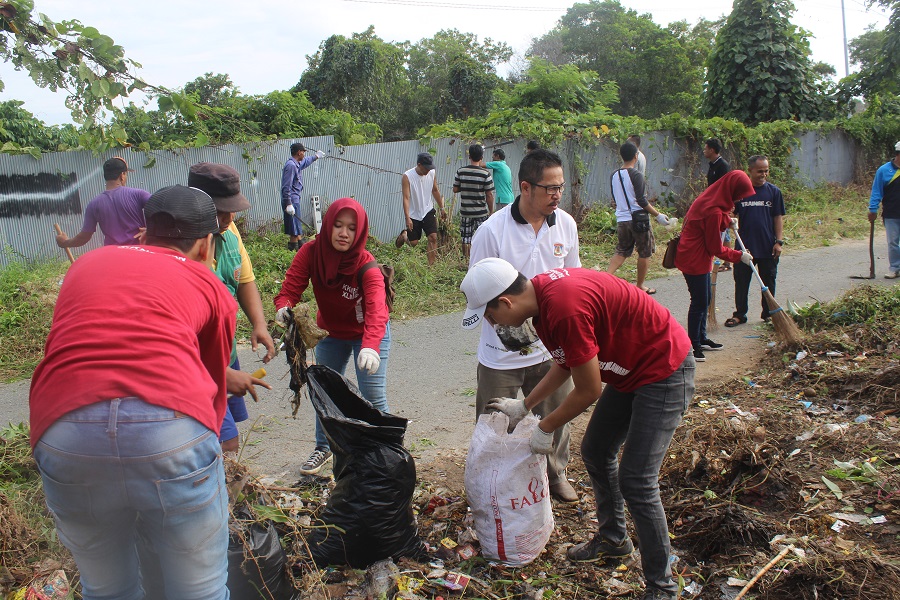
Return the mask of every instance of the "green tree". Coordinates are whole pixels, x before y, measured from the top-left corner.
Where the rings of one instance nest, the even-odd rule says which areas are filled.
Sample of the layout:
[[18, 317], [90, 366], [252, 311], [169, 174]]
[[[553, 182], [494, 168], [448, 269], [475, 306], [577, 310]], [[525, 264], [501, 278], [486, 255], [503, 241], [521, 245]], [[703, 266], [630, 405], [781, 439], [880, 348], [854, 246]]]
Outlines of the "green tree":
[[424, 38], [409, 47], [408, 60], [408, 77], [413, 90], [414, 121], [411, 125], [410, 130], [432, 123], [441, 123], [450, 118], [462, 118], [485, 115], [493, 107], [493, 91], [502, 83], [496, 72], [496, 67], [512, 58], [513, 51], [507, 44], [487, 38], [481, 43], [475, 34], [462, 33], [455, 29], [438, 31], [432, 38]]
[[594, 110], [598, 106], [607, 107], [618, 103], [618, 95], [615, 83], [611, 81], [602, 86], [596, 73], [591, 71], [583, 71], [574, 65], [566, 65], [558, 67], [542, 59], [533, 57], [524, 75], [524, 80], [513, 87], [507, 100], [501, 103], [505, 106], [521, 108], [539, 105], [564, 112], [585, 112]]
[[846, 101], [855, 96], [862, 96], [869, 100], [876, 95], [889, 96], [900, 94], [900, 0], [877, 0], [869, 4], [878, 4], [890, 9], [891, 13], [888, 24], [884, 30], [876, 30], [871, 28], [850, 42], [850, 55], [852, 62], [860, 67], [859, 71], [840, 80], [841, 100]]
[[313, 56], [307, 56], [309, 66], [303, 73], [298, 83], [291, 91], [295, 92], [306, 91], [310, 100], [315, 106], [348, 112], [360, 119], [377, 123], [386, 133], [403, 129], [404, 102], [409, 96], [409, 83], [405, 66], [406, 58], [406, 45], [386, 42], [374, 34], [374, 27], [370, 26], [365, 32], [354, 34], [349, 38], [334, 34], [320, 44], [319, 50]]
[[17, 100], [0, 101], [0, 147], [4, 152], [17, 153], [21, 152], [39, 155], [43, 151], [53, 151], [62, 150], [78, 144], [78, 138], [77, 133], [71, 125], [61, 127], [57, 126], [48, 127], [45, 123], [23, 108], [24, 102]]
[[789, 21], [795, 6], [788, 0], [735, 0], [731, 14], [716, 36], [716, 44], [708, 59], [708, 81], [703, 103], [703, 112], [708, 116], [717, 116], [750, 124], [781, 119], [816, 120], [825, 116], [826, 104], [820, 84], [822, 80], [811, 65], [809, 45], [805, 33]]
[[676, 35], [654, 23], [649, 15], [625, 8], [616, 0], [592, 0], [587, 3], [575, 3], [562, 18], [556, 28], [531, 44], [530, 54], [558, 64], [571, 62], [584, 70], [595, 71], [603, 82], [615, 82], [619, 88], [619, 102], [611, 108], [619, 114], [652, 117], [672, 113], [693, 114], [702, 88], [703, 72], [698, 66], [693, 66], [688, 52]]
[[184, 93], [193, 95], [199, 103], [211, 107], [221, 107], [226, 106], [238, 95], [239, 91], [227, 74], [215, 74], [208, 72], [186, 84], [183, 89]]

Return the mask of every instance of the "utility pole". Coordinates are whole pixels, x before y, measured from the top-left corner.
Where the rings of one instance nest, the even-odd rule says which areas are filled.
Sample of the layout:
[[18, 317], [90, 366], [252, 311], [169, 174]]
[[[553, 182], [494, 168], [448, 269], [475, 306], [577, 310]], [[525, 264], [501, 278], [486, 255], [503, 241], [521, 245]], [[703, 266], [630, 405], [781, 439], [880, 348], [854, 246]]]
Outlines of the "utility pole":
[[845, 0], [841, 0], [842, 19], [843, 29], [843, 45], [844, 51], [845, 73], [845, 77], [849, 75], [849, 60], [848, 49], [847, 30], [846, 19], [845, 4]]

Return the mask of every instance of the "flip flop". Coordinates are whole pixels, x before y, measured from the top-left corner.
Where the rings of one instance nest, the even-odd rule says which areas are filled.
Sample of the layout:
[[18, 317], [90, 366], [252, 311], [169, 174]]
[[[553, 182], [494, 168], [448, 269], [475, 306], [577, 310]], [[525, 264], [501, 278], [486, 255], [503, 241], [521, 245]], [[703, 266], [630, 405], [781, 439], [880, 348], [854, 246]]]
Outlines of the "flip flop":
[[649, 295], [651, 295], [656, 294], [657, 290], [653, 288], [641, 288]]

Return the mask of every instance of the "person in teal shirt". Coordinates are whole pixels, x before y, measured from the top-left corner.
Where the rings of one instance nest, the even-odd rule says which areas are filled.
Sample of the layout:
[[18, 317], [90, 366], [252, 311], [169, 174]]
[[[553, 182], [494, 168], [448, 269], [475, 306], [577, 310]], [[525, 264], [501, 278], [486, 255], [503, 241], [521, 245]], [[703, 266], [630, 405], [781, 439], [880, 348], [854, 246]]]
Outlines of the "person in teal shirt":
[[512, 203], [514, 199], [512, 188], [512, 181], [511, 172], [505, 160], [505, 154], [502, 149], [498, 148], [493, 150], [492, 157], [492, 161], [485, 164], [487, 168], [492, 170], [495, 188], [496, 202], [499, 205], [504, 205]]

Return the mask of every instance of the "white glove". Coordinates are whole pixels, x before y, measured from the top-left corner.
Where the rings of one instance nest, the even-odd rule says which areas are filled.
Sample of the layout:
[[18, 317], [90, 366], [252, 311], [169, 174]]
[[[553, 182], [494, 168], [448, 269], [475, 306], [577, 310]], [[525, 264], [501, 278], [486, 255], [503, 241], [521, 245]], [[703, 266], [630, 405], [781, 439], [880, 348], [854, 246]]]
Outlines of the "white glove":
[[362, 348], [358, 354], [357, 363], [358, 370], [365, 371], [370, 375], [375, 374], [379, 368], [381, 360], [379, 355], [375, 350], [368, 348]]
[[734, 229], [738, 229], [738, 220], [735, 218], [731, 218], [731, 228]]
[[742, 253], [741, 260], [742, 263], [749, 266], [751, 265], [753, 260], [753, 256], [748, 252], [747, 251], [743, 251]]
[[293, 204], [288, 204], [284, 209], [285, 213], [292, 216], [295, 215], [295, 210]]
[[677, 225], [678, 221], [678, 219], [674, 217], [672, 217], [668, 219], [668, 223], [666, 227], [670, 229], [674, 229]]
[[661, 213], [656, 216], [656, 218], [657, 222], [661, 225], [666, 226], [670, 225], [669, 224], [669, 220], [667, 216]]
[[287, 327], [288, 321], [288, 315], [289, 307], [283, 307], [277, 310], [275, 318], [275, 323], [283, 328]]
[[323, 151], [319, 150], [315, 153], [316, 158], [319, 159], [323, 158], [325, 155], [325, 153]]
[[544, 432], [539, 426], [535, 428], [530, 440], [530, 447], [532, 452], [541, 455], [548, 455], [552, 452], [553, 433]]
[[509, 418], [509, 422], [508, 431], [512, 431], [515, 427], [529, 412], [525, 405], [524, 399], [506, 398], [492, 398], [486, 406], [486, 410], [495, 410], [505, 413]]

